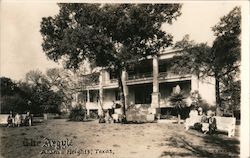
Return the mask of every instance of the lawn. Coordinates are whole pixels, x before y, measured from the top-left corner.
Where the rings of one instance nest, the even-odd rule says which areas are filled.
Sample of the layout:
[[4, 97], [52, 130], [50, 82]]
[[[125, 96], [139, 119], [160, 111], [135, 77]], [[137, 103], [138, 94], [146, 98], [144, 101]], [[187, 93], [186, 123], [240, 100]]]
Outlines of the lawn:
[[57, 158], [62, 157], [106, 157], [117, 158], [121, 157], [150, 158], [173, 157], [238, 157], [239, 153], [239, 126], [237, 126], [236, 132], [236, 136], [232, 138], [228, 138], [226, 133], [220, 133], [213, 135], [204, 135], [204, 134], [194, 130], [185, 131], [183, 123], [180, 125], [171, 123], [167, 124], [154, 123], [136, 124], [100, 124], [95, 121], [83, 122], [70, 122], [64, 119], [55, 119], [29, 127], [10, 128], [0, 127], [1, 135], [1, 157], [11, 158], [18, 157], [18, 158], [39, 157], [53, 157]]

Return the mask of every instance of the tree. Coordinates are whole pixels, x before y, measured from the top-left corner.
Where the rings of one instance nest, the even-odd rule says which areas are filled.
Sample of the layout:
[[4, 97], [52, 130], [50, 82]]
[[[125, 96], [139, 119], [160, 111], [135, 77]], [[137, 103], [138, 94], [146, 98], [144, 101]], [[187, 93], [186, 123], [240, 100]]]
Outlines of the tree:
[[45, 53], [50, 59], [55, 61], [64, 60], [66, 68], [76, 69], [81, 65], [84, 60], [88, 60], [96, 66], [113, 69], [113, 70], [118, 72], [118, 82], [123, 109], [125, 115], [125, 107], [126, 99], [123, 92], [123, 85], [121, 77], [122, 71], [127, 69], [128, 66], [148, 56], [157, 54], [172, 43], [172, 36], [161, 30], [161, 25], [166, 22], [171, 24], [174, 19], [181, 15], [181, 4], [94, 4], [75, 4], [59, 4], [60, 9], [59, 14], [54, 17], [47, 17], [42, 19], [40, 31], [43, 37], [43, 41], [42, 46]]
[[241, 84], [240, 80], [236, 81], [231, 81], [227, 84], [222, 87], [222, 100], [226, 106], [224, 107], [228, 108], [229, 112], [230, 110], [232, 114], [233, 113], [236, 111], [239, 111], [240, 109], [241, 92]]
[[217, 36], [213, 44], [212, 49], [213, 59], [213, 63], [214, 67], [211, 67], [210, 72], [212, 74], [214, 74], [216, 81], [216, 102], [220, 107], [221, 105], [220, 88], [219, 88], [221, 83], [225, 85], [225, 80], [226, 78], [226, 82], [234, 82], [235, 78], [236, 75], [239, 74], [240, 59], [241, 45], [240, 39], [241, 29], [241, 12], [240, 7], [236, 7], [231, 11], [230, 11], [228, 15], [224, 16], [221, 18], [219, 23], [212, 28], [216, 36]]
[[0, 98], [1, 102], [1, 113], [9, 113], [10, 111], [17, 112], [21, 113], [26, 111], [28, 106], [27, 105], [27, 97], [26, 93], [24, 93], [20, 87], [20, 82], [17, 82], [17, 83], [13, 81], [9, 78], [3, 77], [0, 78], [1, 82], [1, 94]]
[[48, 81], [45, 76], [41, 71], [37, 70], [33, 70], [29, 71], [27, 74], [26, 72], [25, 79], [26, 83], [32, 86], [39, 86], [43, 84], [45, 87], [45, 85], [49, 87], [50, 86]]
[[178, 73], [179, 75], [192, 74], [197, 75], [198, 79], [202, 79], [207, 76], [209, 76], [206, 71], [209, 63], [210, 63], [211, 47], [210, 47], [205, 43], [201, 43], [199, 44], [189, 39], [189, 35], [185, 35], [183, 39], [182, 40], [177, 42], [174, 46], [175, 49], [180, 49], [181, 51], [175, 55], [170, 63], [171, 70], [175, 73]]
[[221, 18], [219, 23], [213, 27], [213, 30], [216, 36], [217, 36], [211, 48], [205, 43], [198, 44], [193, 41], [190, 41], [188, 36], [185, 36], [182, 41], [177, 42], [174, 47], [181, 49], [181, 53], [173, 58], [172, 67], [173, 70], [182, 72], [195, 74], [197, 77], [202, 79], [209, 76], [215, 78], [216, 98], [216, 104], [218, 108], [221, 107], [221, 90], [222, 86], [235, 81], [239, 73], [240, 59], [240, 38], [239, 40], [241, 29], [240, 25], [241, 21], [241, 15], [239, 7], [235, 7], [229, 14]]
[[180, 124], [181, 115], [181, 111], [187, 106], [187, 104], [184, 100], [185, 98], [182, 91], [181, 92], [180, 87], [178, 86], [175, 88], [178, 89], [179, 87], [179, 90], [175, 90], [175, 91], [171, 93], [170, 100], [172, 106], [174, 106], [177, 112], [178, 118], [178, 124]]
[[[52, 86], [52, 79], [56, 79], [51, 76], [51, 72], [49, 77], [48, 77], [38, 70], [34, 71], [35, 70], [32, 70], [26, 74], [26, 82], [22, 84], [20, 84], [20, 88], [22, 85], [22, 91], [24, 95], [25, 93], [29, 102], [30, 100], [29, 110], [30, 110], [34, 113], [41, 113], [48, 112], [55, 113], [59, 112], [59, 106], [61, 105], [63, 96], [62, 92], [53, 90]], [[56, 81], [54, 80], [53, 80], [54, 83]]]
[[0, 96], [11, 95], [13, 95], [17, 89], [17, 87], [16, 83], [9, 78], [5, 77], [1, 77], [0, 80], [1, 87], [0, 90], [1, 90], [0, 92]]
[[18, 112], [19, 113], [23, 113], [27, 111], [27, 103], [24, 97], [23, 99], [19, 94], [16, 94], [12, 95], [8, 95], [8, 96], [6, 95], [1, 97], [1, 113], [3, 113], [7, 114], [11, 111], [15, 112], [14, 113]]

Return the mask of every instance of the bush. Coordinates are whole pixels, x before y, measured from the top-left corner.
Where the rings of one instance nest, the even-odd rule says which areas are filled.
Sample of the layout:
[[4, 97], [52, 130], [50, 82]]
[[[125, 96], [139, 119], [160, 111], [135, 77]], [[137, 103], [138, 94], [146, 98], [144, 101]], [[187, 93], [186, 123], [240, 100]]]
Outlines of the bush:
[[0, 101], [1, 99], [1, 113], [3, 113], [7, 114], [11, 111], [20, 113], [24, 113], [26, 112], [28, 108], [27, 101], [20, 96], [16, 94], [12, 96], [1, 96]]
[[208, 110], [215, 111], [216, 111], [216, 106], [209, 105], [209, 104], [202, 100], [198, 105], [200, 107], [201, 107], [204, 113], [207, 113]]
[[216, 110], [216, 106], [211, 105], [209, 104], [204, 100], [202, 98], [198, 91], [197, 90], [191, 93], [191, 99], [193, 100], [192, 104], [197, 110], [200, 106], [205, 114], [206, 113], [207, 113], [208, 110], [214, 111]]
[[77, 107], [73, 108], [70, 112], [69, 119], [71, 121], [83, 121], [85, 117], [85, 113], [86, 114], [84, 109], [81, 107]]

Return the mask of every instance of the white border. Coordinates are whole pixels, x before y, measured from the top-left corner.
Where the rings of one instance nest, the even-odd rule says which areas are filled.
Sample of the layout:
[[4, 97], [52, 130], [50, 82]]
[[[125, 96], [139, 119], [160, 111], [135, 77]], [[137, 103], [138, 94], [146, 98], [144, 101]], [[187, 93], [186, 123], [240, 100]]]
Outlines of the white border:
[[219, 1], [220, 0], [204, 1], [191, 1], [179, 0], [181, 1], [175, 0], [176, 1], [168, 0], [113, 0], [58, 0], [6, 0], [2, 0], [1, 3], [38, 3], [36, 2], [43, 3], [59, 3], [57, 2], [66, 3], [121, 3], [191, 3], [189, 2], [196, 3], [213, 3], [217, 2], [224, 3], [233, 3], [237, 2], [238, 4], [242, 6], [242, 53], [241, 80], [242, 84], [241, 89], [241, 112], [240, 143], [240, 157], [244, 158], [249, 157], [250, 157], [249, 146], [250, 148], [250, 137], [249, 139], [250, 131], [250, 127], [249, 129], [250, 124], [249, 117], [250, 113], [249, 102], [250, 98], [249, 87], [249, 60], [250, 62], [249, 53], [250, 48], [249, 45], [249, 26], [250, 28], [249, 22], [250, 18], [249, 20], [250, 11], [249, 13], [250, 4], [248, 0], [238, 0], [240, 1], [235, 0]]
[[240, 147], [241, 151], [240, 156], [243, 158], [250, 157], [249, 149], [250, 145], [250, 141], [249, 134], [250, 136], [250, 131], [249, 124], [250, 126], [249, 116], [250, 112], [249, 105], [249, 78], [249, 60], [250, 62], [249, 53], [249, 12], [249, 1], [247, 1], [243, 3], [242, 8], [242, 57], [241, 78], [241, 83], [242, 81], [241, 90], [241, 114], [240, 143], [241, 141]]

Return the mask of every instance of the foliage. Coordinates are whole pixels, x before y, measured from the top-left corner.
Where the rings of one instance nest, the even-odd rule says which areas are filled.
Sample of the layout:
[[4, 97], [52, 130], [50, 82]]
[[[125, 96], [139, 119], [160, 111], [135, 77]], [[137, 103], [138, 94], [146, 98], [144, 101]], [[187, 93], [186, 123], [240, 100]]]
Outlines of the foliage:
[[177, 92], [173, 92], [170, 97], [170, 99], [169, 99], [172, 106], [174, 106], [175, 110], [176, 109], [178, 116], [178, 125], [180, 122], [181, 115], [185, 115], [185, 112], [183, 111], [186, 111], [187, 104], [185, 100], [183, 99], [185, 99], [184, 95], [182, 91], [179, 92], [175, 91]]
[[224, 108], [227, 108], [229, 110], [235, 111], [236, 110], [240, 110], [241, 93], [241, 82], [239, 81], [233, 81], [235, 82], [230, 82], [229, 84], [222, 88], [222, 102], [223, 104], [229, 106]]
[[1, 89], [0, 94], [2, 96], [9, 95], [13, 95], [17, 89], [17, 87], [16, 83], [15, 83], [9, 78], [5, 77], [1, 77], [0, 80], [0, 85], [1, 83], [0, 88], [1, 86], [0, 91]]
[[172, 106], [173, 106], [177, 109], [181, 109], [185, 108], [187, 104], [186, 103], [184, 100], [185, 98], [183, 94], [183, 92], [179, 92], [181, 93], [172, 93], [169, 100], [170, 100]]
[[98, 84], [99, 80], [99, 73], [96, 73], [86, 74], [85, 70], [81, 67], [73, 72], [69, 70], [62, 69], [56, 68], [48, 69], [46, 72], [46, 78], [48, 81], [50, 88], [51, 89], [55, 91], [61, 95], [63, 101], [61, 105], [61, 110], [65, 110], [70, 109], [72, 103], [73, 95], [78, 92], [78, 91], [83, 89], [87, 86], [94, 85]]
[[15, 95], [9, 95], [1, 96], [1, 113], [5, 113], [6, 114], [10, 112], [11, 111], [21, 113], [25, 113], [27, 110], [27, 105], [28, 107], [26, 100], [19, 95], [17, 94], [13, 94]]
[[73, 4], [59, 4], [60, 10], [59, 14], [53, 18], [51, 17], [43, 18], [41, 25], [41, 32], [43, 36], [43, 48], [47, 56], [51, 59], [56, 61], [67, 55], [66, 66], [70, 68], [78, 68], [80, 62], [87, 58], [94, 60], [97, 66], [114, 66], [118, 64], [121, 66], [132, 59], [139, 59], [143, 56], [157, 52], [161, 47], [165, 47], [169, 45], [172, 39], [172, 36], [160, 30], [161, 24], [165, 22], [172, 23], [172, 19], [176, 19], [180, 14], [180, 4], [164, 4], [160, 5], [138, 4], [107, 4], [103, 5], [95, 4]]
[[46, 72], [46, 77], [48, 81], [50, 88], [50, 90], [52, 90], [61, 96], [62, 101], [60, 105], [59, 105], [60, 110], [66, 110], [70, 108], [73, 97], [72, 96], [75, 92], [76, 85], [76, 81], [73, 80], [74, 77], [71, 72], [58, 68], [51, 68], [53, 69], [48, 69]]
[[216, 79], [216, 83], [217, 87], [216, 92], [217, 94], [216, 101], [219, 106], [221, 106], [221, 98], [220, 96], [221, 92], [220, 88], [220, 84], [225, 85], [227, 85], [229, 81], [231, 84], [235, 81], [238, 80], [239, 74], [240, 59], [241, 45], [240, 37], [241, 31], [241, 12], [240, 7], [236, 7], [231, 11], [230, 10], [229, 14], [221, 18], [219, 23], [212, 28], [214, 32], [217, 37], [214, 42], [213, 45], [212, 50], [211, 50], [214, 58], [213, 63], [214, 67], [210, 68], [210, 73], [211, 71], [213, 72]]
[[210, 71], [214, 73], [218, 72], [219, 78], [228, 77], [228, 75], [236, 75], [239, 71], [241, 43], [240, 39], [241, 29], [241, 12], [240, 7], [236, 7], [231, 11], [230, 11], [228, 15], [224, 16], [221, 18], [219, 23], [212, 28], [214, 32], [215, 35], [217, 36], [213, 44], [212, 51], [212, 53], [215, 59], [213, 60], [214, 66], [212, 70]]
[[28, 72], [27, 72], [25, 76], [25, 79], [26, 83], [27, 83], [33, 86], [41, 86], [39, 85], [49, 86], [48, 84], [48, 80], [47, 82], [46, 78], [41, 71], [37, 70], [32, 70]]
[[11, 110], [15, 112], [25, 112], [27, 108], [27, 101], [25, 97], [23, 97], [23, 96], [18, 85], [18, 83], [16, 83], [9, 78], [3, 77], [0, 78], [1, 86], [1, 93], [0, 97], [1, 103], [1, 113], [9, 113], [10, 109]]
[[207, 66], [207, 62], [210, 62], [210, 55], [211, 49], [206, 43], [202, 43], [198, 44], [193, 41], [189, 40], [189, 35], [185, 35], [183, 39], [182, 40], [177, 42], [174, 46], [174, 48], [182, 50], [174, 56], [171, 63], [170, 64], [170, 68], [174, 73], [183, 74], [193, 74], [197, 76], [198, 78], [202, 78], [207, 76], [206, 70], [208, 65]]
[[74, 69], [78, 69], [85, 59], [91, 61], [92, 65], [111, 68], [118, 72], [118, 78], [119, 88], [121, 95], [121, 99], [125, 109], [125, 97], [123, 93], [123, 87], [121, 78], [122, 70], [126, 69], [128, 66], [149, 55], [153, 55], [158, 53], [172, 43], [172, 36], [161, 30], [161, 25], [166, 22], [171, 24], [180, 14], [181, 4], [102, 4], [82, 4], [75, 3], [71, 4], [59, 4], [60, 9], [59, 14], [53, 17], [47, 17], [42, 19], [40, 31], [43, 37], [43, 41], [42, 46], [45, 53], [49, 59], [56, 61], [63, 60], [67, 68]]
[[41, 113], [48, 112], [55, 113], [59, 112], [59, 107], [62, 103], [63, 99], [63, 94], [59, 91], [54, 91], [51, 87], [51, 85], [49, 81], [43, 73], [37, 70], [32, 70], [26, 74], [25, 82], [20, 81], [16, 83], [10, 79], [3, 77], [1, 79], [1, 111], [3, 112], [7, 112], [11, 109], [15, 112], [24, 112], [29, 110], [30, 111], [35, 114], [37, 113]]
[[31, 90], [31, 92], [32, 93], [28, 94], [30, 102], [30, 109], [33, 113], [54, 112], [58, 112], [58, 103], [60, 106], [60, 96], [51, 90], [51, 85], [49, 81], [47, 76], [42, 73], [41, 71], [37, 70], [31, 70], [25, 75], [26, 82], [29, 86]]
[[226, 85], [226, 82], [232, 82], [238, 79], [239, 74], [240, 58], [240, 41], [241, 25], [240, 27], [241, 19], [241, 13], [239, 7], [235, 7], [229, 14], [221, 18], [219, 23], [213, 27], [213, 30], [216, 36], [217, 36], [211, 48], [205, 43], [198, 44], [193, 41], [190, 41], [188, 36], [185, 36], [182, 41], [180, 41], [175, 44], [175, 48], [178, 48], [182, 50], [181, 53], [174, 57], [174, 61], [171, 66], [173, 70], [177, 72], [186, 73], [190, 73], [195, 74], [198, 78], [202, 79], [207, 76], [214, 77], [216, 81], [216, 103], [219, 107], [221, 104], [221, 86]]
[[85, 117], [85, 113], [86, 114], [84, 109], [81, 107], [77, 107], [79, 106], [72, 108], [70, 112], [69, 119], [72, 121], [83, 121]]
[[199, 91], [195, 90], [197, 91], [192, 92], [190, 96], [191, 96], [191, 100], [193, 101], [192, 104], [193, 105], [189, 108], [193, 108], [194, 107], [197, 111], [199, 107], [201, 107], [203, 112], [205, 112], [205, 113], [209, 110], [215, 111], [216, 107], [207, 103], [203, 98], [202, 100], [201, 94], [200, 96]]

